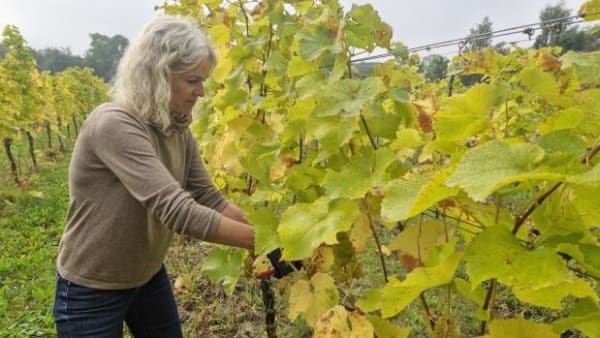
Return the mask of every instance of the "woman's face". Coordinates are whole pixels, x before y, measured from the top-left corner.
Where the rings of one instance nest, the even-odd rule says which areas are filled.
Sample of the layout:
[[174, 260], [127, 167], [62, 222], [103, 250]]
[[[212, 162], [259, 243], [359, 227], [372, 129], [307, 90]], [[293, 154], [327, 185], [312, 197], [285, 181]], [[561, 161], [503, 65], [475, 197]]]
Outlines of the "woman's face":
[[170, 85], [171, 85], [171, 98], [169, 103], [170, 113], [185, 114], [190, 114], [195, 104], [198, 97], [204, 97], [204, 82], [210, 74], [212, 66], [210, 60], [205, 60], [193, 68], [185, 72], [173, 74]]

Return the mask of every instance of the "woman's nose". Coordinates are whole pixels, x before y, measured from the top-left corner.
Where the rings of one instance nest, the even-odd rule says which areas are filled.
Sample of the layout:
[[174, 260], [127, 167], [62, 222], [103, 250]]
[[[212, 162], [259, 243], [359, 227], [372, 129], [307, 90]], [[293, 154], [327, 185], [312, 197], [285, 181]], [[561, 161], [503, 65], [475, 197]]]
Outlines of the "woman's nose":
[[205, 93], [204, 94], [204, 90], [203, 86], [199, 86], [201, 87], [196, 87], [193, 92], [193, 94], [194, 96], [203, 97]]

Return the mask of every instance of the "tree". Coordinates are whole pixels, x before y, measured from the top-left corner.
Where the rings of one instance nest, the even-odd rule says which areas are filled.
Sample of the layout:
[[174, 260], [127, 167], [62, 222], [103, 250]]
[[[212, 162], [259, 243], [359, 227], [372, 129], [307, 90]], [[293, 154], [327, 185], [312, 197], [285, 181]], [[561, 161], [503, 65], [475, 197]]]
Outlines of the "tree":
[[92, 40], [90, 49], [86, 50], [84, 61], [85, 65], [92, 68], [97, 76], [101, 77], [108, 83], [115, 73], [118, 62], [129, 43], [128, 39], [123, 36], [118, 34], [110, 37], [97, 33], [92, 33], [90, 36]]
[[53, 73], [56, 73], [75, 66], [80, 67], [84, 65], [84, 60], [81, 56], [75, 55], [67, 48], [54, 48], [52, 47], [39, 50], [34, 50], [34, 54], [39, 68], [41, 70], [47, 70]]
[[541, 23], [541, 34], [536, 39], [534, 46], [535, 48], [539, 48], [549, 46], [555, 46], [561, 34], [565, 31], [572, 20], [568, 18], [571, 14], [571, 10], [566, 8], [564, 1], [562, 1], [555, 5], [548, 5], [541, 10], [539, 18]]
[[540, 11], [541, 33], [536, 39], [534, 47], [539, 48], [550, 46], [559, 46], [563, 48], [563, 53], [570, 50], [579, 51], [588, 51], [597, 50], [600, 46], [600, 41], [599, 37], [581, 30], [578, 25], [569, 27], [572, 23], [571, 10], [565, 7], [564, 1], [553, 6], [549, 5]]
[[449, 61], [445, 56], [435, 54], [424, 57], [419, 65], [419, 71], [424, 74], [427, 79], [431, 81], [438, 81], [445, 77], [447, 73], [447, 69]]
[[485, 16], [482, 22], [475, 27], [471, 29], [469, 34], [465, 42], [465, 50], [470, 51], [480, 50], [486, 47], [490, 47], [492, 42], [492, 23], [489, 18], [490, 17]]

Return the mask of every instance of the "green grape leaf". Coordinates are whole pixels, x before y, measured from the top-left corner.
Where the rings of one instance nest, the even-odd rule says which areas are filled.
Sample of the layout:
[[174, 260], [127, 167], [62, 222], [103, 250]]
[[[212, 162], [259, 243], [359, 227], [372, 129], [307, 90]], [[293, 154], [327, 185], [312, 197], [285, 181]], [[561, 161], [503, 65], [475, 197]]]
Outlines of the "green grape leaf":
[[294, 101], [293, 105], [288, 109], [286, 117], [287, 117], [288, 121], [298, 121], [307, 120], [311, 115], [311, 114], [315, 108], [316, 103], [314, 98], [306, 98], [308, 99]]
[[483, 131], [488, 125], [488, 121], [494, 108], [505, 98], [505, 91], [500, 87], [492, 85], [481, 84], [473, 87], [464, 93], [459, 95], [454, 96], [443, 103], [440, 109], [433, 117], [433, 125], [436, 135], [436, 140], [443, 142], [452, 142], [462, 144], [467, 138]]
[[238, 280], [242, 272], [241, 268], [243, 259], [245, 254], [243, 250], [215, 246], [209, 255], [204, 261], [201, 270], [207, 274], [212, 283], [222, 283], [223, 286], [227, 295], [231, 295], [235, 289]]
[[377, 11], [370, 4], [360, 5], [353, 4], [351, 9], [347, 15], [347, 19], [345, 27], [346, 39], [347, 43], [351, 46], [372, 52], [375, 47], [390, 48], [390, 41], [392, 37], [392, 28], [387, 24], [382, 21]]
[[383, 318], [388, 318], [394, 316], [400, 312], [425, 290], [442, 285], [447, 284], [451, 282], [456, 268], [462, 257], [461, 253], [455, 252], [455, 241], [452, 241], [436, 253], [440, 256], [433, 260], [440, 263], [434, 266], [417, 268], [407, 275], [406, 279], [402, 281], [392, 277], [388, 283], [383, 287], [379, 289], [370, 290], [364, 299], [357, 301], [357, 305], [365, 311], [372, 311], [377, 309], [381, 309]]
[[269, 57], [265, 63], [266, 70], [267, 72], [267, 76], [271, 77], [278, 78], [285, 76], [288, 72], [288, 66], [289, 60], [282, 55], [278, 52], [273, 52]]
[[371, 175], [373, 182], [373, 186], [378, 188], [384, 185], [389, 181], [389, 177], [388, 170], [392, 164], [396, 162], [396, 156], [395, 152], [391, 149], [387, 148], [380, 148], [375, 151], [375, 164], [373, 168]]
[[[365, 123], [371, 136], [375, 138], [378, 137], [390, 140], [394, 139], [397, 131], [403, 120], [401, 116], [387, 113], [381, 109], [381, 105], [377, 102], [363, 107], [363, 115]], [[363, 131], [367, 134], [364, 124], [360, 124]]]
[[335, 57], [335, 62], [333, 68], [330, 73], [328, 78], [328, 82], [336, 82], [343, 78], [347, 71], [348, 59], [348, 53], [338, 53]]
[[322, 147], [326, 154], [339, 153], [340, 148], [348, 143], [355, 133], [359, 131], [359, 125], [352, 119], [333, 117], [322, 117], [318, 118], [311, 118], [307, 123], [307, 137], [320, 141]]
[[596, 299], [588, 298], [580, 300], [569, 312], [569, 316], [558, 320], [552, 324], [553, 328], [555, 332], [563, 332], [568, 329], [575, 328], [581, 331], [586, 337], [600, 337], [600, 325], [597, 324], [600, 322], [600, 309]]
[[335, 54], [342, 50], [338, 42], [326, 26], [318, 25], [312, 25], [307, 28], [298, 31], [295, 37], [298, 44], [298, 52], [306, 61], [313, 61], [319, 57], [322, 54], [328, 51]]
[[318, 319], [314, 328], [314, 337], [341, 338], [372, 338], [374, 333], [374, 328], [365, 316], [358, 314], [358, 312], [348, 312], [342, 305], [338, 305], [329, 310]]
[[569, 51], [561, 57], [562, 65], [563, 69], [572, 67], [578, 80], [583, 83], [589, 85], [596, 85], [600, 83], [600, 52], [583, 53], [571, 51]]
[[288, 318], [293, 321], [300, 315], [313, 327], [321, 315], [336, 306], [339, 298], [334, 279], [330, 275], [318, 272], [309, 281], [305, 280], [299, 280], [291, 287], [289, 301]]
[[577, 104], [585, 113], [585, 123], [581, 123], [577, 129], [579, 134], [588, 136], [592, 139], [596, 138], [598, 134], [598, 130], [600, 129], [600, 114], [596, 113], [600, 110], [600, 88], [595, 88], [575, 93], [575, 97]]
[[384, 198], [382, 204], [382, 217], [387, 221], [392, 222], [404, 220], [419, 214], [439, 202], [458, 193], [459, 189], [446, 187], [442, 184], [448, 175], [448, 171], [444, 170], [436, 173], [430, 178], [423, 176], [413, 176], [408, 179], [402, 178], [390, 181], [384, 190]]
[[540, 147], [532, 144], [506, 144], [499, 141], [493, 140], [468, 151], [463, 156], [458, 164], [455, 172], [445, 181], [448, 186], [462, 188], [472, 198], [476, 201], [482, 201], [493, 192], [504, 186], [515, 182], [531, 180], [560, 180], [564, 177], [560, 174], [546, 171], [538, 166], [545, 156], [544, 150]]
[[405, 103], [409, 103], [410, 101], [410, 96], [409, 92], [406, 91], [396, 87], [390, 90], [391, 97], [396, 101], [398, 102]]
[[600, 208], [597, 207], [600, 205], [600, 194], [598, 194], [598, 189], [593, 187], [580, 185], [574, 185], [569, 187], [572, 192], [573, 199], [572, 202], [573, 207], [577, 210], [577, 213], [581, 216], [583, 223], [587, 226], [600, 224]]
[[515, 319], [498, 319], [491, 322], [489, 328], [490, 334], [480, 337], [485, 338], [511, 338], [534, 337], [539, 337], [550, 338], [554, 337], [559, 338], [559, 335], [552, 330], [552, 326], [547, 324], [537, 323], [520, 318]]
[[[541, 146], [547, 155], [552, 155], [556, 153], [566, 155], [565, 159], [570, 157], [576, 160], [577, 164], [581, 164], [581, 159], [584, 158], [586, 151], [586, 147], [585, 143], [580, 136], [570, 130], [558, 130], [546, 134], [540, 137], [535, 143]], [[575, 167], [575, 165], [570, 163], [562, 163], [562, 166], [569, 168], [570, 167]], [[581, 166], [577, 166], [576, 170], [580, 170]]]
[[565, 199], [569, 198], [570, 190], [559, 189], [544, 201], [544, 203], [536, 208], [531, 216], [536, 228], [540, 231], [541, 235], [536, 239], [536, 246], [556, 246], [556, 243], [560, 243], [571, 238], [575, 239], [575, 244], [581, 237], [582, 239], [587, 231], [582, 219], [576, 209], [565, 204]]
[[325, 75], [320, 71], [313, 71], [315, 72], [308, 73], [298, 78], [298, 79], [295, 83], [295, 87], [298, 93], [298, 99], [306, 99], [313, 96], [318, 94], [321, 90], [322, 85], [325, 80]]
[[372, 325], [374, 329], [376, 337], [381, 338], [407, 338], [410, 333], [411, 329], [409, 328], [403, 328], [396, 326], [392, 324], [388, 321], [381, 318], [377, 316], [370, 315], [366, 317]]
[[281, 246], [277, 233], [278, 220], [272, 211], [267, 208], [262, 208], [260, 209], [249, 212], [245, 217], [248, 222], [254, 226], [256, 234], [255, 237], [255, 254], [260, 254], [267, 253]]
[[584, 173], [579, 175], [575, 175], [567, 177], [567, 182], [580, 185], [584, 185], [590, 187], [596, 188], [600, 186], [600, 163], [595, 165], [592, 169]]
[[279, 144], [266, 144], [256, 143], [250, 150], [247, 156], [242, 159], [241, 162], [245, 170], [253, 176], [257, 178], [262, 182], [269, 182], [271, 167], [273, 164], [280, 149]]
[[[526, 250], [519, 242], [506, 228], [499, 226], [485, 228], [465, 249], [465, 260], [473, 289], [486, 279], [497, 278], [500, 282], [513, 287], [514, 294], [521, 300], [536, 305], [557, 308], [561, 308], [561, 300], [567, 296], [584, 297], [594, 293], [590, 286], [568, 273], [565, 264], [552, 248], [541, 247], [534, 250]], [[535, 265], [535, 269], [530, 268]]]
[[298, 56], [292, 56], [290, 60], [289, 64], [287, 68], [287, 76], [291, 78], [302, 76], [318, 71], [314, 62], [308, 61]]
[[328, 84], [323, 87], [321, 95], [329, 100], [330, 104], [320, 109], [315, 110], [315, 116], [327, 116], [340, 114], [347, 117], [356, 116], [361, 113], [362, 108], [365, 104], [370, 103], [380, 94], [386, 90], [385, 86], [382, 80], [376, 77], [368, 77], [363, 79], [344, 79]]
[[405, 128], [397, 131], [395, 140], [392, 144], [392, 148], [393, 147], [397, 149], [407, 148], [414, 149], [422, 145], [424, 141], [421, 135], [418, 130], [410, 128]]
[[453, 283], [454, 289], [462, 296], [476, 303], [477, 305], [482, 306], [484, 305], [486, 294], [486, 290], [481, 287], [477, 287], [473, 288], [470, 282], [460, 278], [454, 278]]
[[371, 189], [372, 183], [371, 173], [374, 160], [374, 156], [373, 152], [364, 152], [345, 165], [339, 173], [333, 170], [329, 169], [325, 180], [325, 187], [328, 193], [328, 196], [335, 199], [339, 198], [356, 199], [361, 198]]
[[572, 107], [565, 110], [552, 115], [545, 120], [539, 125], [539, 129], [541, 134], [547, 134], [553, 131], [565, 129], [574, 129], [584, 120], [585, 114], [580, 108]]
[[312, 203], [302, 203], [291, 206], [282, 214], [278, 230], [281, 242], [284, 249], [283, 255], [283, 259], [290, 260], [295, 260], [305, 258], [311, 256], [314, 250], [322, 243], [331, 244], [337, 244], [336, 233], [344, 231], [349, 231], [354, 221], [360, 215], [360, 209], [356, 202], [345, 200], [340, 200], [332, 201], [327, 197], [323, 197]]
[[570, 106], [574, 101], [568, 97], [560, 94], [560, 85], [556, 79], [549, 73], [544, 71], [540, 68], [531, 66], [533, 67], [527, 67], [521, 71], [519, 75], [520, 81], [526, 88], [530, 95], [537, 95], [546, 100], [551, 104], [565, 107]]
[[557, 246], [557, 252], [567, 254], [577, 261], [577, 262], [588, 274], [597, 278], [600, 278], [600, 247], [594, 244], [582, 244], [562, 243]]
[[535, 288], [529, 287], [515, 287], [513, 291], [516, 297], [521, 301], [530, 303], [539, 306], [560, 310], [563, 308], [562, 299], [568, 296], [573, 296], [578, 298], [591, 297], [597, 299], [594, 289], [584, 281], [575, 277], [568, 280], [564, 280], [560, 283], [544, 287]]

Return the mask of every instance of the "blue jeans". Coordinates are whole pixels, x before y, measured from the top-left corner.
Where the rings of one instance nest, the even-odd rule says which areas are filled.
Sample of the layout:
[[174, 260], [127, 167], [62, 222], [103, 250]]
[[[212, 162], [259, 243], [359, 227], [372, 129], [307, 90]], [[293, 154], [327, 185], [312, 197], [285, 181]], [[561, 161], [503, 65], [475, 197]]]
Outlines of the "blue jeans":
[[164, 265], [159, 272], [149, 281], [142, 286], [136, 288], [120, 290], [100, 290], [77, 285], [63, 278], [57, 272], [57, 284], [53, 312], [59, 338], [77, 338], [82, 337], [105, 338], [122, 337], [124, 321], [134, 337], [182, 337], [181, 326], [173, 293]]

